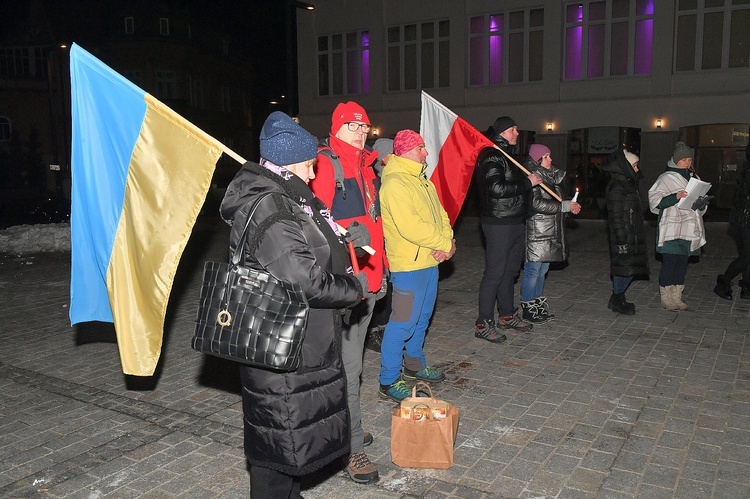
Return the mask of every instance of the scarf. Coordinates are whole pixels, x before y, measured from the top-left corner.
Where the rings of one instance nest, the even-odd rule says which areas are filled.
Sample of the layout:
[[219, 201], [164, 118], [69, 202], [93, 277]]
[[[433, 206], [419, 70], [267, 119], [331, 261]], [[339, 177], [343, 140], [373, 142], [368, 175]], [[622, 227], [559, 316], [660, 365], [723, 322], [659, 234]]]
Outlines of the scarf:
[[327, 206], [315, 196], [307, 184], [295, 174], [263, 158], [260, 165], [252, 164], [248, 168], [255, 173], [271, 180], [278, 184], [294, 202], [298, 204], [317, 226], [326, 238], [331, 252], [332, 272], [336, 274], [353, 274], [350, 257], [336, 225]]

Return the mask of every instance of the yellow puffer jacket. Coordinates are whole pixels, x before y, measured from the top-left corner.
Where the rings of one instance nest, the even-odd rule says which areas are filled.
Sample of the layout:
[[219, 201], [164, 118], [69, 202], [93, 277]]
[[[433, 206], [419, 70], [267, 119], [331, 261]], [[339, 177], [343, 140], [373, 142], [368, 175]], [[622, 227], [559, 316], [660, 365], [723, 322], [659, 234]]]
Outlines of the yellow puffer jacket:
[[440, 203], [433, 183], [425, 175], [425, 166], [414, 161], [393, 155], [383, 171], [380, 194], [386, 252], [390, 265], [390, 270], [396, 272], [412, 271], [437, 266], [438, 262], [431, 255], [431, 250], [451, 251], [453, 234], [447, 214]]

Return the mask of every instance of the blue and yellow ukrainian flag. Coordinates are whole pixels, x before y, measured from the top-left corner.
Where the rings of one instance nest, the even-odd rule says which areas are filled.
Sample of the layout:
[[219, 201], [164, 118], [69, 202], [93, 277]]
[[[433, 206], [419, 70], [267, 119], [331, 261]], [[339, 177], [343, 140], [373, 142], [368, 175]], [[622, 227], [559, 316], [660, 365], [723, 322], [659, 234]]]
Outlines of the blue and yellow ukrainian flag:
[[71, 231], [72, 243], [70, 320], [72, 324], [89, 321], [114, 322], [123, 373], [148, 377], [153, 374], [160, 356], [166, 309], [176, 269], [208, 190], [214, 169], [225, 147], [78, 46], [73, 44], [70, 53], [72, 107], [72, 200]]

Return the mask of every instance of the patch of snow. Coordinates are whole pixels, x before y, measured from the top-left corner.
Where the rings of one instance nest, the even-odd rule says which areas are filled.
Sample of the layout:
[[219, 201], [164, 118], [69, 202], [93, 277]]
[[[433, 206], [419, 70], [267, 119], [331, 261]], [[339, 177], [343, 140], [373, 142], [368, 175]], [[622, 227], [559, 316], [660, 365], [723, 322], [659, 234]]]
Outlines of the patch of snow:
[[71, 251], [70, 223], [57, 223], [53, 224], [19, 225], [0, 230], [0, 253], [6, 253], [20, 255], [32, 253], [59, 252]]

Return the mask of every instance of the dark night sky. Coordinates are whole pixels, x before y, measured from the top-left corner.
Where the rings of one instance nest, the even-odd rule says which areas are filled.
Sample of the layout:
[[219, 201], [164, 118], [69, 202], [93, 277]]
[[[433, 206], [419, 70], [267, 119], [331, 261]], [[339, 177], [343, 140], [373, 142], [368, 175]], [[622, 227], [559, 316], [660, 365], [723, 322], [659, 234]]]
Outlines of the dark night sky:
[[57, 40], [69, 38], [68, 34], [86, 32], [106, 36], [106, 29], [101, 21], [102, 16], [118, 16], [129, 10], [158, 10], [166, 12], [172, 9], [191, 12], [194, 24], [196, 19], [205, 21], [202, 27], [224, 34], [231, 41], [230, 53], [248, 62], [257, 76], [257, 86], [254, 90], [258, 99], [269, 99], [287, 93], [286, 8], [286, 0], [0, 0], [0, 44], [14, 45], [33, 44], [56, 44]]

